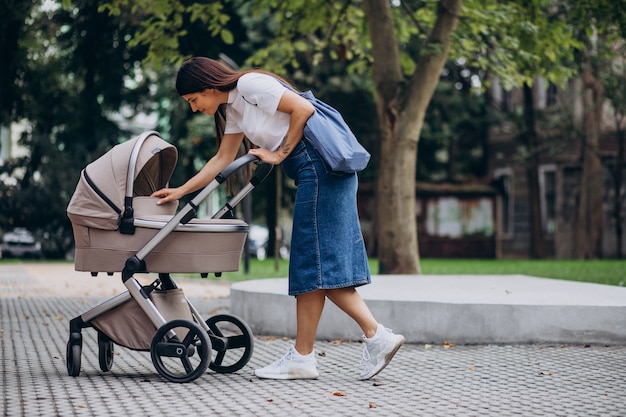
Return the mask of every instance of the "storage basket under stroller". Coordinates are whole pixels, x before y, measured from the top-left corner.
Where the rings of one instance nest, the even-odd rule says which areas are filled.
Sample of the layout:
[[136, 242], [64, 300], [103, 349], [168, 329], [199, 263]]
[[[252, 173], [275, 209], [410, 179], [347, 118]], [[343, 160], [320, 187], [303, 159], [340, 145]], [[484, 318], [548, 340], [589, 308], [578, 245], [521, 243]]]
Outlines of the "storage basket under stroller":
[[[249, 155], [236, 160], [177, 213], [177, 202], [157, 206], [158, 198], [149, 197], [154, 191], [167, 186], [177, 161], [177, 149], [162, 139], [157, 132], [149, 131], [115, 147], [82, 170], [78, 184], [68, 206], [67, 212], [72, 224], [75, 242], [75, 270], [91, 272], [93, 276], [100, 272], [122, 272], [122, 280], [128, 291], [106, 301], [71, 321], [66, 361], [69, 375], [79, 375], [82, 344], [81, 328], [94, 327], [98, 333], [100, 368], [106, 372], [112, 367], [114, 343], [135, 350], [150, 350], [153, 363], [162, 377], [175, 382], [188, 382], [197, 378], [209, 367], [218, 372], [234, 372], [244, 366], [251, 356], [253, 344], [252, 332], [244, 321], [234, 316], [221, 314], [204, 321], [171, 277], [169, 273], [219, 273], [238, 269], [248, 230], [248, 224], [238, 219], [219, 218], [231, 209], [269, 173], [271, 166], [263, 166], [248, 185], [211, 218], [196, 219], [195, 208], [234, 171], [258, 159]], [[133, 275], [137, 273], [157, 273], [158, 277], [151, 284], [142, 286]], [[211, 362], [211, 352], [215, 350], [215, 360]]]

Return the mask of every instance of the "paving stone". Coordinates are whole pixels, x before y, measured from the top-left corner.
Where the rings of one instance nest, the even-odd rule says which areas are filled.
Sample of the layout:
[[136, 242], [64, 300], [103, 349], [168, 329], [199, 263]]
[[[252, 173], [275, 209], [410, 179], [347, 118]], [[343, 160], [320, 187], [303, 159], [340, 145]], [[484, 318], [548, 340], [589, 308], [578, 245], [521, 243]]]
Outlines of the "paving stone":
[[[320, 379], [311, 381], [285, 381], [259, 380], [252, 371], [281, 357], [293, 341], [280, 338], [256, 337], [253, 357], [242, 370], [231, 374], [219, 374], [209, 370], [197, 380], [187, 384], [167, 383], [154, 369], [148, 352], [137, 352], [116, 345], [113, 368], [109, 373], [99, 370], [96, 331], [84, 328], [81, 372], [77, 378], [66, 375], [65, 354], [69, 321], [103, 300], [91, 298], [52, 298], [40, 297], [18, 298], [10, 296], [0, 297], [0, 385], [2, 389], [0, 416], [168, 416], [172, 415], [289, 416], [337, 416], [360, 415], [395, 416], [445, 415], [453, 416], [626, 416], [626, 346], [514, 345], [460, 345], [454, 346], [411, 344], [403, 346], [389, 366], [371, 381], [358, 381], [362, 351], [362, 343], [318, 340], [316, 347]], [[203, 314], [216, 310], [227, 311], [227, 305], [204, 300], [194, 304]], [[12, 285], [32, 285], [27, 276], [19, 278], [20, 270], [15, 268]]]

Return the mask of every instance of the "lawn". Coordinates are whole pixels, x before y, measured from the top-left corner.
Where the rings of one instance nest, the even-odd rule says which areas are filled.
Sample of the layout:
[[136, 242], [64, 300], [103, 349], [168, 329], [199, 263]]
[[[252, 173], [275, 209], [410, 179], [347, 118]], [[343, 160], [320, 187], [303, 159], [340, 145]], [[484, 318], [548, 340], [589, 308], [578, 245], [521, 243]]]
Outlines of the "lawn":
[[[501, 275], [520, 274], [541, 277], [622, 286], [626, 286], [626, 260], [511, 260], [507, 259], [497, 260], [457, 259], [421, 259], [422, 274], [441, 275], [449, 274], [490, 275]], [[222, 279], [230, 281], [237, 281], [264, 278], [286, 277], [288, 272], [288, 261], [281, 260], [276, 271], [274, 260], [270, 259], [263, 261], [252, 259], [250, 263], [249, 273], [245, 274], [243, 264], [239, 271], [224, 273]], [[378, 270], [378, 263], [376, 259], [370, 259], [370, 267], [374, 275]]]
[[[523, 260], [501, 259], [496, 260], [470, 259], [421, 259], [422, 274], [435, 275], [511, 275], [520, 274], [538, 277], [605, 284], [619, 286], [626, 286], [626, 260]], [[279, 260], [277, 270], [274, 259], [267, 259], [263, 261], [251, 258], [248, 273], [244, 270], [243, 261], [238, 272], [224, 272], [221, 277], [216, 277], [212, 273], [208, 279], [234, 282], [256, 279], [288, 277], [288, 260]], [[378, 260], [371, 258], [370, 267], [373, 274], [378, 273]], [[0, 263], [23, 262], [20, 260], [0, 260]], [[25, 262], [48, 262], [44, 261], [22, 261]], [[192, 277], [200, 276], [192, 273]], [[56, 262], [68, 262], [66, 261], [52, 261]]]

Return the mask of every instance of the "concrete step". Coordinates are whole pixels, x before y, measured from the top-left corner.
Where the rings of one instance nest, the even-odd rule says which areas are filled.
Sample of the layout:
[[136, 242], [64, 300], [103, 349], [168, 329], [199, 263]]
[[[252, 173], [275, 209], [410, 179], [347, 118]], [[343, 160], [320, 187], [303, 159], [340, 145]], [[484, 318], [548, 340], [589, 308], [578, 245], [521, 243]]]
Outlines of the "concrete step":
[[[448, 342], [457, 344], [544, 343], [611, 344], [626, 345], [626, 288], [622, 287], [548, 279], [518, 275], [382, 275], [372, 277], [372, 284], [358, 289], [379, 322], [401, 334], [411, 343], [439, 343]], [[231, 312], [243, 318], [257, 335], [296, 336], [295, 298], [287, 295], [287, 278], [256, 280], [236, 283], [231, 286]], [[319, 326], [317, 336], [318, 340], [357, 339], [361, 336], [360, 328], [331, 302], [327, 302]]]

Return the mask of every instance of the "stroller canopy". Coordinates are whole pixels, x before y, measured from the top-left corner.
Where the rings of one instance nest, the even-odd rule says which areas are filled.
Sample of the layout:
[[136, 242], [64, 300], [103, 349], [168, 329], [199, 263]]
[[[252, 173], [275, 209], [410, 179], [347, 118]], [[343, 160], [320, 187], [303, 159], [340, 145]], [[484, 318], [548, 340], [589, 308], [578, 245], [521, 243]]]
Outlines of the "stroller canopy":
[[156, 131], [145, 132], [131, 140], [115, 146], [109, 151], [88, 165], [82, 170], [79, 181], [67, 209], [68, 216], [73, 224], [108, 230], [118, 230], [122, 217], [132, 216], [132, 198], [150, 196], [153, 192], [167, 186], [177, 162], [177, 148], [163, 140]]

